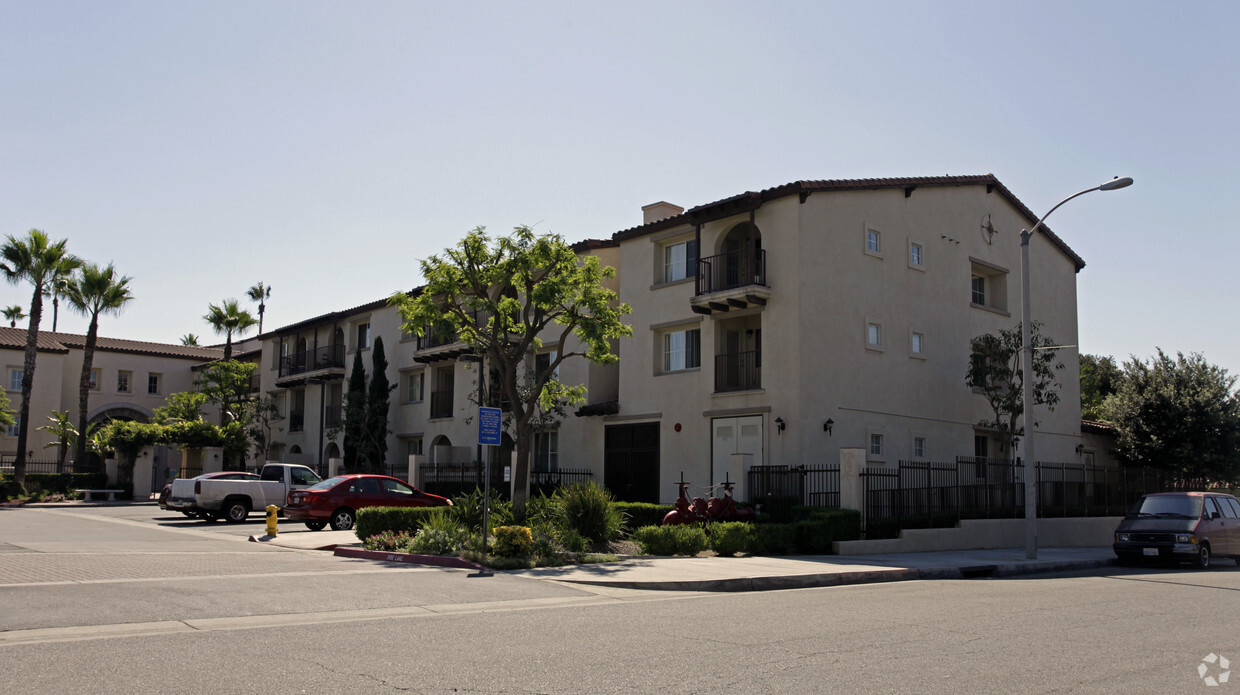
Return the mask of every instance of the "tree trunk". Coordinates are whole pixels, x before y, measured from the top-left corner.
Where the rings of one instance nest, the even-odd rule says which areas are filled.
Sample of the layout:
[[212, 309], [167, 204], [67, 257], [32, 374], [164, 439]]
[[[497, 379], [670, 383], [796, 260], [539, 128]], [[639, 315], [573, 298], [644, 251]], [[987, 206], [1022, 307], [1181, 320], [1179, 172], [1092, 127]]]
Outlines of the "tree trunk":
[[513, 510], [518, 516], [523, 514], [529, 495], [529, 466], [532, 436], [528, 422], [519, 424], [517, 430], [517, 441], [516, 458], [512, 478], [512, 496]]
[[25, 487], [26, 469], [30, 407], [37, 353], [37, 338], [42, 308], [42, 287], [36, 287], [32, 299], [23, 367], [21, 402], [19, 414], [17, 450], [14, 462], [14, 480], [20, 486]]
[[85, 342], [83, 356], [83, 364], [79, 382], [78, 417], [78, 437], [75, 449], [74, 459], [75, 467], [86, 460], [89, 394], [90, 390], [90, 377], [93, 366], [93, 358], [97, 339], [98, 317], [95, 313], [91, 318]]

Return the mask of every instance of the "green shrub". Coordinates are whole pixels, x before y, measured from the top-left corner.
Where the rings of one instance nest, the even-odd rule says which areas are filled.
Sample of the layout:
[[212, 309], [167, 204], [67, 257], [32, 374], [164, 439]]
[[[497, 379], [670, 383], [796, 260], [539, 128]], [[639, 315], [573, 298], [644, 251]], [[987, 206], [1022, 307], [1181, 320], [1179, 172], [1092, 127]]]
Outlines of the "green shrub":
[[630, 502], [613, 502], [613, 507], [620, 511], [627, 518], [627, 525], [631, 528], [639, 528], [645, 526], [660, 526], [667, 513], [674, 510], [674, 506], [648, 503]]
[[46, 493], [70, 494], [73, 489], [107, 489], [107, 473], [27, 473], [27, 485], [30, 492], [39, 491]]
[[472, 534], [452, 515], [445, 513], [427, 515], [423, 518], [421, 529], [415, 534], [408, 547], [411, 553], [447, 556], [456, 555], [467, 546]]
[[520, 526], [503, 526], [494, 528], [494, 540], [491, 547], [492, 552], [496, 555], [504, 557], [527, 557], [531, 555], [534, 547], [534, 540], [530, 527]]
[[786, 555], [795, 553], [796, 549], [794, 529], [788, 524], [763, 524], [755, 526], [755, 535], [751, 549], [751, 554], [762, 555]]
[[860, 513], [854, 510], [821, 509], [812, 512], [809, 519], [787, 524], [762, 524], [756, 526], [751, 553], [765, 555], [810, 554], [828, 554], [833, 552], [832, 545], [833, 541], [855, 540], [860, 537]]
[[755, 534], [753, 525], [746, 522], [716, 522], [710, 524], [708, 528], [708, 536], [709, 546], [717, 555], [728, 557], [741, 553], [750, 553]]
[[633, 540], [640, 544], [645, 554], [666, 556], [677, 555], [695, 556], [708, 547], [707, 537], [704, 529], [697, 525], [671, 525], [667, 526], [645, 526], [634, 531], [632, 535]]
[[[476, 488], [473, 492], [465, 495], [460, 495], [453, 498], [452, 512], [461, 523], [471, 530], [480, 533], [482, 526], [484, 493], [481, 489]], [[492, 530], [497, 526], [504, 526], [512, 522], [513, 518], [511, 502], [504, 500], [496, 489], [491, 489], [488, 516], [488, 525]]]
[[590, 541], [603, 542], [618, 539], [624, 530], [625, 519], [621, 512], [613, 506], [613, 499], [611, 494], [596, 482], [588, 480], [557, 489], [553, 497], [556, 507], [554, 512], [561, 528], [572, 529]]
[[443, 507], [367, 507], [357, 511], [355, 532], [360, 541], [386, 531], [404, 531], [412, 534], [419, 530], [427, 516], [444, 515], [449, 508]]

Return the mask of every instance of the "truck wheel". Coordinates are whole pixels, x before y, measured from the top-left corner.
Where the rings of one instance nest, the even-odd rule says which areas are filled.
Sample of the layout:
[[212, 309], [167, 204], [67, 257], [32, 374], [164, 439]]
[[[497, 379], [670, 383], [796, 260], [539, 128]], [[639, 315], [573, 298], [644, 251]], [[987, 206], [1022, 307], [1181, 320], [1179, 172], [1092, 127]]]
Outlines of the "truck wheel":
[[355, 515], [355, 511], [347, 507], [342, 507], [333, 512], [330, 521], [331, 528], [337, 531], [346, 530], [350, 530], [354, 527]]
[[249, 505], [245, 500], [237, 499], [226, 500], [221, 512], [226, 522], [231, 523], [238, 523], [246, 520], [250, 511]]
[[317, 531], [321, 530], [326, 526], [326, 522], [322, 521], [308, 521], [310, 522], [305, 522], [305, 526], [312, 531]]

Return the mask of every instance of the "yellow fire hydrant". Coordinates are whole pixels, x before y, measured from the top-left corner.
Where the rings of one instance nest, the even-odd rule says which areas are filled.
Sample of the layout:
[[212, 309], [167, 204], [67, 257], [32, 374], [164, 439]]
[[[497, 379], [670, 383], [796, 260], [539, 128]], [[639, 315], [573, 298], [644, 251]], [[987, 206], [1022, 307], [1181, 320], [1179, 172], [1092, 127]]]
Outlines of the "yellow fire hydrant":
[[276, 537], [278, 533], [277, 522], [277, 515], [279, 511], [279, 507], [272, 505], [268, 505], [266, 508], [267, 516], [266, 521], [267, 535], [271, 537]]

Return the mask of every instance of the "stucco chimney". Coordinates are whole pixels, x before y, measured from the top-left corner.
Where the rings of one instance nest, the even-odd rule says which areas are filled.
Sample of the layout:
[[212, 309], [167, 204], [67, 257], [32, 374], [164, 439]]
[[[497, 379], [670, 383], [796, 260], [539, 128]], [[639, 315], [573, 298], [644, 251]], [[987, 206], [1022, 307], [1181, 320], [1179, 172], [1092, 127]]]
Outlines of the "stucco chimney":
[[643, 224], [647, 224], [678, 215], [684, 212], [684, 208], [664, 201], [654, 203], [642, 206], [643, 216]]

